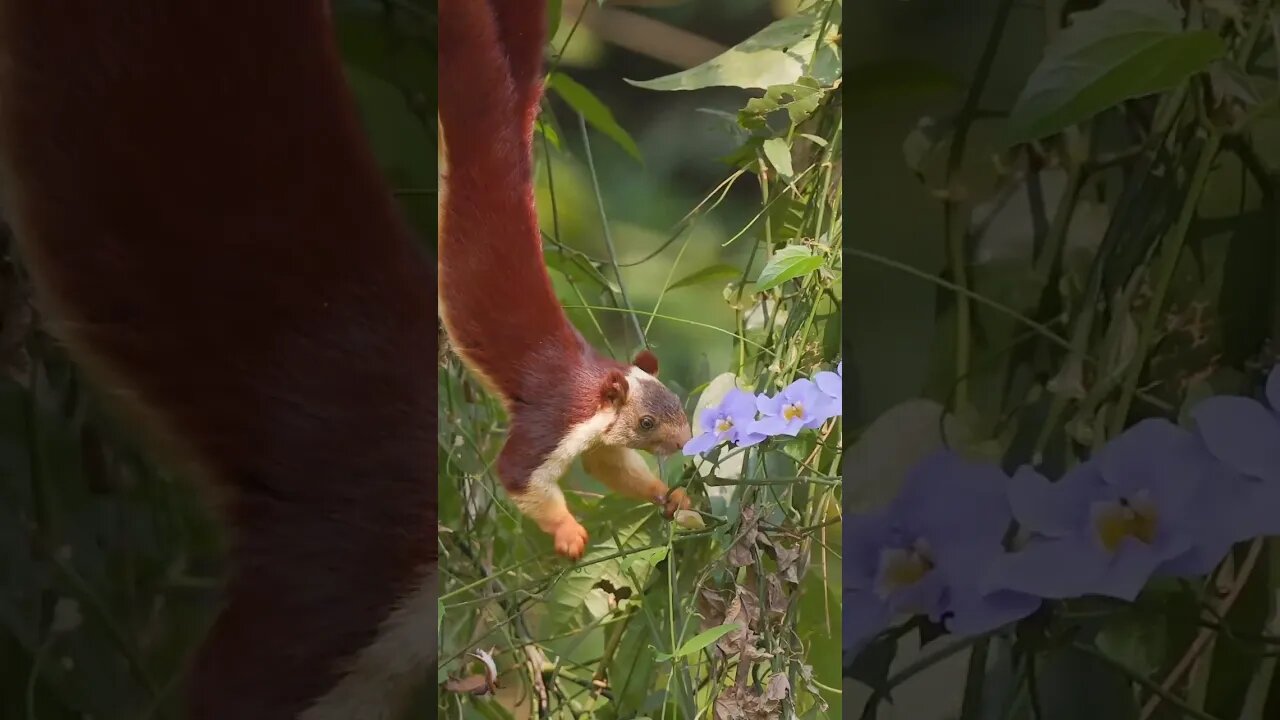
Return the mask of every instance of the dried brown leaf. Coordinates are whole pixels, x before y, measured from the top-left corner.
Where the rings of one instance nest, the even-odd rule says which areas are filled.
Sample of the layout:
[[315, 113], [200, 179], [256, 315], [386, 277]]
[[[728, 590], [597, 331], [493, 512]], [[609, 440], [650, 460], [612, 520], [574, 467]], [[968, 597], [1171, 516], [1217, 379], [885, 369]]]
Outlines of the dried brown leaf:
[[446, 681], [444, 685], [445, 689], [450, 692], [480, 695], [488, 694], [492, 689], [485, 675], [481, 674], [475, 674], [456, 679], [451, 678]]
[[769, 678], [766, 686], [764, 696], [770, 700], [780, 701], [785, 699], [790, 691], [790, 684], [786, 673], [776, 673]]
[[754, 507], [743, 507], [739, 533], [735, 541], [726, 554], [726, 558], [731, 567], [739, 567], [749, 565], [754, 561], [753, 551], [760, 533], [757, 528], [758, 520]]
[[786, 613], [789, 604], [787, 595], [783, 589], [781, 580], [776, 576], [770, 576], [767, 580], [767, 607], [770, 612], [775, 614], [782, 615]]

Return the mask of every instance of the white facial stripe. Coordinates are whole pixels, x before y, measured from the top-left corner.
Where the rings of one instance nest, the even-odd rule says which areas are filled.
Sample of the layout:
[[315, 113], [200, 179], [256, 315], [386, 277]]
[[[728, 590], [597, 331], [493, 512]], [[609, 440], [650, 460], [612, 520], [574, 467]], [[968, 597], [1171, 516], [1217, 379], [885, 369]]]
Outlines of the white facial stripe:
[[631, 366], [626, 376], [629, 384], [629, 402], [643, 398], [652, 386], [651, 384], [661, 385], [657, 378], [636, 366]]

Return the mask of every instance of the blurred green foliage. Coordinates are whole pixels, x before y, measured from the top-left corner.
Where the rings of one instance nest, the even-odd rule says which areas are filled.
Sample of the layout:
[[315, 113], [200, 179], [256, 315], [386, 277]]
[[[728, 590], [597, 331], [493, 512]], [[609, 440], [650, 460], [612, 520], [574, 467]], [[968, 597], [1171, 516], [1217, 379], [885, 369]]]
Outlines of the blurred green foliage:
[[[574, 323], [592, 343], [623, 360], [648, 343], [661, 359], [663, 380], [686, 400], [691, 417], [734, 384], [769, 392], [839, 360], [841, 284], [839, 2], [820, 1], [776, 9], [768, 3], [698, 0], [645, 11], [646, 16], [713, 38], [727, 47], [756, 38], [684, 75], [677, 92], [654, 92], [645, 81], [672, 74], [673, 68], [602, 42], [567, 14], [553, 39], [549, 88], [535, 139], [537, 202], [552, 280]], [[771, 717], [784, 709], [805, 718], [838, 718], [839, 448], [838, 424], [790, 443], [774, 442], [746, 454], [700, 461], [674, 458], [658, 469], [669, 484], [687, 486], [708, 527], [699, 531], [678, 530], [650, 508], [612, 496], [575, 466], [564, 481], [570, 507], [592, 534], [588, 553], [575, 567], [553, 556], [549, 539], [508, 502], [491, 466], [503, 438], [503, 414], [452, 360], [442, 370], [441, 433], [442, 613], [440, 681], [475, 673], [481, 666], [466, 653], [493, 648], [505, 687], [492, 702], [442, 692], [439, 717], [674, 718], [715, 717]], [[760, 658], [740, 665], [741, 634], [709, 639], [737, 602], [747, 608]], [[760, 527], [759, 557], [727, 554]], [[768, 266], [792, 268], [768, 283]], [[806, 559], [793, 577], [792, 551]], [[759, 609], [773, 600], [779, 614]], [[785, 683], [791, 692], [769, 700]]]

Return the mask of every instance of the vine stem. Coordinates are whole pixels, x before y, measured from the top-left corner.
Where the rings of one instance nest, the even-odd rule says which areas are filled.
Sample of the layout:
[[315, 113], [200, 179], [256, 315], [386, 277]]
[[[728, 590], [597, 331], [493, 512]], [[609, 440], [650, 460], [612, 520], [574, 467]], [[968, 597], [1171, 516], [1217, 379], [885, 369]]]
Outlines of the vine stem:
[[[1135, 212], [1134, 208], [1148, 176], [1152, 173], [1159, 150], [1175, 124], [1189, 91], [1189, 84], [1184, 81], [1171, 93], [1162, 96], [1157, 105], [1151, 131], [1144, 140], [1134, 172], [1126, 182], [1111, 219], [1095, 254], [1089, 272], [1085, 292], [1079, 304], [1079, 310], [1074, 319], [1068, 356], [1062, 363], [1060, 372], [1066, 373], [1073, 364], [1078, 364], [1086, 356], [1102, 286], [1104, 266], [1119, 242]], [[1041, 464], [1044, 451], [1069, 403], [1068, 394], [1058, 392], [1053, 395], [1048, 412], [1032, 451], [1031, 462], [1035, 465]]]
[[1199, 156], [1180, 214], [1164, 248], [1157, 271], [1156, 282], [1150, 304], [1140, 326], [1136, 355], [1126, 369], [1121, 391], [1109, 428], [1110, 436], [1118, 435], [1124, 428], [1137, 387], [1155, 336], [1156, 326], [1163, 312], [1166, 299], [1185, 245], [1190, 226], [1194, 218], [1222, 139], [1222, 132], [1212, 127]]
[[1082, 643], [1076, 643], [1071, 646], [1088, 655], [1117, 670], [1124, 675], [1131, 681], [1161, 696], [1186, 716], [1198, 720], [1220, 720], [1214, 716], [1191, 706], [1156, 683], [1141, 673], [1120, 662], [1093, 646]]
[[592, 152], [585, 116], [579, 113], [578, 120], [584, 144], [585, 155], [592, 184], [597, 207], [601, 221], [601, 227], [609, 257], [617, 279], [620, 293], [625, 309], [630, 315], [641, 347], [647, 347], [645, 331], [634, 311], [634, 307], [628, 295], [618, 262], [617, 254], [604, 205]]
[[[1200, 630], [1190, 646], [1159, 686], [1163, 693], [1153, 689], [1153, 694], [1142, 709], [1139, 720], [1146, 720], [1152, 716], [1165, 696], [1202, 653], [1216, 632], [1208, 627]], [[1214, 614], [1223, 617], [1235, 602], [1252, 573], [1262, 549], [1262, 539], [1253, 540], [1246, 557], [1232, 579], [1226, 595], [1214, 610]], [[1221, 572], [1219, 580], [1225, 580], [1225, 572]]]
[[[1013, 4], [1013, 0], [1001, 0], [972, 82], [962, 106], [957, 116], [953, 139], [949, 148], [945, 185], [947, 192], [944, 208], [944, 225], [949, 262], [956, 286], [968, 290], [967, 247], [967, 204], [955, 188], [955, 179], [964, 157], [969, 131], [978, 114], [980, 100], [990, 75]], [[972, 307], [968, 293], [957, 292], [956, 337], [956, 383], [955, 401], [958, 408], [969, 403], [969, 374], [972, 327]]]

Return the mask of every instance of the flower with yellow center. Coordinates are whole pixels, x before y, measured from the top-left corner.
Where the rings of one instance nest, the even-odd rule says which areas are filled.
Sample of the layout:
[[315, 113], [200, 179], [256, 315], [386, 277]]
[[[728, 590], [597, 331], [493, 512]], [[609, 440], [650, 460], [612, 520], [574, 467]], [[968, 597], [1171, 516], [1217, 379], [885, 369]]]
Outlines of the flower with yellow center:
[[875, 588], [882, 598], [887, 598], [892, 594], [918, 585], [934, 568], [934, 562], [927, 542], [922, 537], [909, 547], [903, 548], [886, 548], [881, 552], [880, 571]]
[[773, 396], [762, 396], [757, 400], [761, 418], [752, 424], [750, 431], [771, 437], [781, 435], [795, 436], [805, 429], [815, 429], [840, 413], [839, 404], [830, 397], [824, 394], [812, 380], [803, 377], [793, 382]]
[[1109, 552], [1115, 553], [1125, 538], [1132, 538], [1148, 546], [1154, 544], [1158, 525], [1158, 509], [1151, 503], [1148, 493], [1140, 492], [1133, 499], [1123, 497], [1115, 501], [1096, 503], [1093, 508], [1092, 519], [1097, 538], [1103, 547]]
[[1204, 521], [1217, 511], [1218, 496], [1229, 497], [1234, 489], [1205, 447], [1193, 434], [1165, 419], [1142, 420], [1097, 450], [1088, 460], [1069, 469], [1058, 481], [1050, 481], [1028, 466], [1018, 470], [1009, 485], [1009, 498], [1025, 544], [1016, 552], [1000, 557], [987, 573], [986, 588], [1012, 590], [1051, 599], [1098, 595], [1133, 601], [1153, 575], [1189, 577], [1208, 573], [1230, 548], [1232, 536], [1221, 524]]
[[785, 419], [789, 421], [800, 419], [802, 421], [805, 419], [803, 403], [799, 402], [789, 404], [785, 404], [782, 409], [782, 414]]
[[921, 615], [959, 636], [982, 633], [1029, 615], [1042, 603], [1038, 598], [1015, 592], [986, 593], [980, 586], [993, 560], [1006, 554], [1002, 539], [1013, 518], [1006, 497], [1007, 476], [996, 465], [974, 461], [950, 450], [940, 450], [913, 466], [891, 501], [877, 511], [849, 514], [844, 534], [844, 629], [846, 650], [864, 642], [904, 615]]

